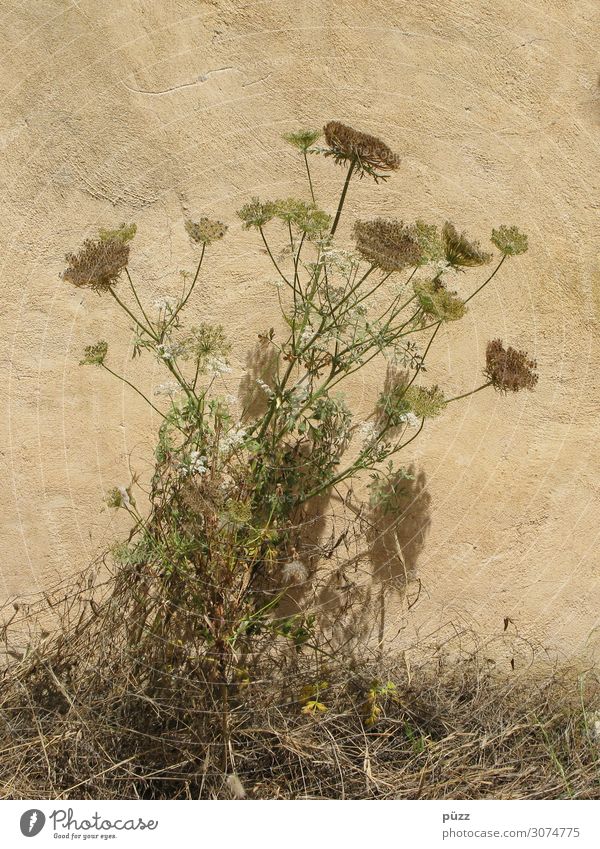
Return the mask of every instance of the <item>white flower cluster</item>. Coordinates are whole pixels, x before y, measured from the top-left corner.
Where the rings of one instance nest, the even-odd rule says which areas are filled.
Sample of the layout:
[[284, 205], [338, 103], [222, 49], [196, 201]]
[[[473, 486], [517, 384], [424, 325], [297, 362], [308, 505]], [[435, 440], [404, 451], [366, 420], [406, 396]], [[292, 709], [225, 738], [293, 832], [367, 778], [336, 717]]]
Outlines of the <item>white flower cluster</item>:
[[303, 346], [307, 345], [313, 338], [315, 334], [315, 330], [310, 323], [304, 328], [299, 338], [299, 343]]
[[455, 269], [453, 267], [446, 259], [442, 259], [435, 262], [430, 263], [431, 269], [436, 277], [439, 274], [454, 273]]
[[153, 304], [154, 308], [159, 312], [166, 312], [170, 313], [174, 312], [178, 304], [177, 298], [168, 296], [164, 296], [155, 300]]
[[256, 383], [262, 390], [266, 394], [268, 398], [272, 399], [275, 395], [275, 392], [273, 390], [266, 382], [259, 378], [257, 378]]
[[208, 468], [206, 464], [207, 458], [205, 455], [201, 455], [198, 450], [192, 450], [185, 461], [182, 462], [179, 467], [180, 472], [184, 475], [188, 475], [196, 473], [203, 474], [207, 472]]
[[246, 437], [246, 429], [239, 427], [233, 427], [226, 435], [221, 438], [219, 448], [224, 453], [229, 453], [241, 445]]
[[349, 251], [329, 248], [321, 251], [321, 261], [326, 265], [335, 267], [343, 274], [349, 274], [360, 261], [358, 255]]
[[172, 397], [182, 391], [181, 387], [176, 381], [172, 380], [173, 381], [168, 381], [158, 385], [154, 390], [154, 395], [158, 396], [162, 395]]
[[371, 443], [376, 440], [378, 434], [376, 426], [373, 422], [365, 421], [359, 425], [358, 430], [362, 437], [363, 445], [367, 445]]
[[421, 419], [412, 412], [410, 411], [400, 417], [401, 421], [405, 423], [409, 427], [418, 428], [421, 423]]
[[122, 505], [127, 508], [131, 507], [131, 502], [128, 491], [124, 485], [118, 485], [117, 489], [121, 497]]
[[186, 348], [184, 344], [180, 343], [164, 343], [157, 346], [157, 352], [162, 359], [166, 361], [171, 361], [186, 352]]
[[223, 358], [217, 357], [211, 357], [207, 360], [206, 367], [208, 373], [213, 376], [219, 376], [224, 374], [231, 373], [232, 370], [228, 364]]

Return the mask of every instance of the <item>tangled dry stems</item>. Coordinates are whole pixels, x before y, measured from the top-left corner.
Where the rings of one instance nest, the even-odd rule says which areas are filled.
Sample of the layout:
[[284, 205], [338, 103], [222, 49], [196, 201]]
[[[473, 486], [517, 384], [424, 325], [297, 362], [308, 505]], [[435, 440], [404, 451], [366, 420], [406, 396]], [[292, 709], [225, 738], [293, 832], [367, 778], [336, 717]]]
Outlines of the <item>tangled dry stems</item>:
[[[436, 649], [417, 666], [396, 660], [327, 659], [316, 668], [313, 654], [279, 651], [247, 657], [238, 681], [229, 684], [228, 750], [224, 765], [222, 716], [219, 686], [206, 659], [169, 640], [168, 629], [156, 627], [135, 638], [128, 624], [145, 603], [133, 575], [121, 573], [100, 588], [104, 598], [90, 604], [89, 584], [47, 601], [60, 623], [53, 636], [33, 638], [25, 658], [10, 650], [10, 628], [4, 630], [5, 645], [13, 654], [3, 670], [0, 700], [0, 797], [5, 799], [222, 798], [245, 795], [250, 798], [507, 799], [599, 798], [599, 747], [595, 734], [600, 692], [595, 674], [559, 667], [540, 679], [528, 674], [494, 672], [484, 651]], [[378, 698], [376, 722], [367, 722], [374, 682], [393, 681], [396, 687]], [[324, 712], [303, 712], [309, 691], [326, 705]], [[22, 614], [20, 626], [39, 620], [40, 608]], [[162, 627], [169, 621], [169, 610], [163, 610]]]

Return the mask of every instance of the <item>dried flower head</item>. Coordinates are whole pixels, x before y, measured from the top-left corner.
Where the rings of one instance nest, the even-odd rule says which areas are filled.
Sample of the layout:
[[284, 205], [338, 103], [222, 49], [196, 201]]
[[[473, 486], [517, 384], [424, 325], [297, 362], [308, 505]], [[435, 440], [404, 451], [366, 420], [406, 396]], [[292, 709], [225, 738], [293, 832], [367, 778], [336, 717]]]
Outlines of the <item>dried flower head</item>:
[[250, 229], [251, 227], [260, 228], [270, 221], [276, 213], [275, 203], [269, 202], [261, 202], [258, 197], [253, 197], [250, 203], [243, 206], [237, 213], [243, 223], [244, 229]]
[[246, 798], [246, 791], [238, 775], [233, 773], [228, 775], [226, 781], [227, 786], [230, 793], [233, 798], [238, 800]]
[[463, 317], [468, 310], [464, 302], [455, 292], [450, 292], [440, 284], [433, 281], [417, 281], [413, 287], [419, 301], [422, 312], [426, 317], [446, 321], [454, 321]]
[[196, 243], [208, 245], [215, 241], [222, 239], [226, 233], [228, 228], [224, 223], [204, 217], [201, 217], [197, 223], [190, 220], [185, 221], [185, 228], [191, 240]]
[[400, 271], [407, 267], [419, 265], [422, 255], [421, 249], [411, 228], [405, 225], [400, 221], [379, 218], [371, 221], [357, 221], [354, 227], [354, 232], [357, 250], [363, 258], [384, 271]]
[[324, 133], [328, 148], [324, 151], [325, 155], [332, 156], [337, 164], [352, 163], [356, 171], [361, 177], [365, 174], [373, 177], [376, 182], [381, 179], [387, 179], [387, 172], [396, 171], [400, 164], [400, 157], [396, 154], [381, 140], [374, 136], [360, 132], [338, 121], [331, 121], [324, 126]]
[[284, 134], [283, 139], [303, 153], [306, 153], [311, 146], [317, 141], [321, 134], [321, 130], [307, 129], [297, 131]]
[[101, 340], [93, 345], [84, 347], [84, 358], [80, 361], [80, 365], [103, 365], [108, 349], [107, 341]]
[[527, 235], [520, 232], [516, 226], [509, 227], [505, 225], [501, 225], [498, 229], [493, 229], [491, 237], [492, 242], [504, 256], [515, 256], [526, 252], [528, 248], [528, 239]]
[[459, 233], [452, 223], [446, 222], [442, 230], [442, 234], [446, 259], [454, 267], [474, 267], [483, 265], [489, 262], [491, 258], [491, 254], [482, 251], [478, 242], [469, 241], [464, 233]]
[[120, 275], [127, 265], [129, 260], [130, 247], [121, 237], [112, 235], [106, 238], [100, 238], [96, 240], [86, 239], [78, 254], [66, 254], [66, 260], [69, 264], [68, 268], [62, 273], [61, 278], [79, 288], [85, 287], [90, 288], [98, 292], [108, 291], [117, 281]]
[[308, 571], [305, 565], [297, 559], [294, 559], [284, 564], [282, 568], [282, 577], [284, 582], [290, 584], [300, 584], [305, 582], [308, 578]]
[[496, 390], [503, 392], [516, 392], [522, 389], [532, 390], [538, 382], [538, 376], [536, 372], [537, 362], [529, 357], [527, 352], [510, 347], [504, 348], [502, 340], [497, 339], [489, 342], [486, 351], [486, 366], [485, 373]]

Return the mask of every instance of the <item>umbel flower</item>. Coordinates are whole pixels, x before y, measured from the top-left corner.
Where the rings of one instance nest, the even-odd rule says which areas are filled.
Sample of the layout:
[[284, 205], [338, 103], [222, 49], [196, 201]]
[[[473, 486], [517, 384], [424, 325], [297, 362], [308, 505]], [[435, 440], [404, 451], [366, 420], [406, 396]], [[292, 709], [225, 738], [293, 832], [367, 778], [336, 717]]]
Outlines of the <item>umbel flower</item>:
[[283, 135], [283, 139], [303, 153], [306, 153], [311, 146], [317, 141], [321, 134], [321, 130], [308, 129], [304, 129], [299, 131], [287, 133]]
[[107, 341], [101, 340], [94, 344], [95, 345], [86, 346], [84, 350], [84, 356], [79, 365], [103, 365], [108, 349]]
[[469, 241], [464, 233], [460, 234], [452, 223], [446, 222], [443, 227], [442, 232], [442, 236], [446, 258], [449, 264], [454, 267], [474, 267], [483, 265], [488, 263], [491, 258], [491, 254], [484, 252], [480, 247], [479, 242]]
[[127, 265], [129, 260], [130, 247], [123, 238], [117, 235], [111, 234], [107, 238], [89, 239], [85, 240], [81, 249], [77, 254], [71, 253], [66, 255], [66, 260], [69, 264], [66, 270], [62, 273], [61, 278], [79, 288], [90, 288], [100, 293], [107, 291], [116, 283], [120, 275]]
[[356, 221], [354, 229], [357, 250], [363, 258], [377, 267], [387, 272], [400, 271], [407, 267], [419, 265], [422, 255], [422, 251], [412, 229], [401, 221], [378, 218], [370, 221]]
[[376, 137], [356, 130], [349, 126], [337, 121], [330, 121], [323, 129], [328, 148], [323, 151], [326, 156], [332, 156], [337, 164], [353, 164], [355, 170], [361, 177], [366, 174], [373, 177], [376, 182], [381, 179], [387, 179], [387, 172], [396, 171], [400, 164], [400, 157], [392, 151], [383, 141]]
[[520, 232], [516, 226], [509, 227], [505, 225], [501, 225], [498, 229], [493, 229], [491, 237], [492, 242], [504, 256], [515, 256], [526, 252], [528, 248], [528, 239], [527, 235]]
[[489, 342], [486, 351], [486, 366], [485, 373], [496, 390], [503, 392], [516, 392], [522, 389], [532, 390], [538, 382], [538, 376], [536, 372], [537, 362], [529, 357], [527, 352], [510, 347], [504, 348], [502, 340], [497, 339]]
[[425, 316], [443, 321], [454, 321], [463, 317], [468, 310], [464, 302], [455, 292], [450, 292], [440, 284], [433, 281], [417, 281], [413, 287], [419, 301], [422, 312]]
[[204, 217], [201, 217], [197, 223], [190, 220], [185, 221], [185, 228], [189, 236], [192, 241], [199, 244], [208, 245], [215, 241], [222, 239], [226, 233], [228, 228], [224, 223]]
[[446, 403], [443, 393], [437, 385], [428, 388], [415, 386], [410, 386], [405, 390], [404, 399], [410, 410], [413, 414], [419, 418], [432, 418], [437, 416], [444, 410]]
[[331, 226], [331, 217], [313, 204], [293, 198], [275, 201], [272, 205], [275, 216], [286, 223], [294, 224], [300, 231], [306, 234], [309, 238], [317, 235]]
[[276, 205], [272, 202], [261, 202], [258, 197], [253, 197], [250, 202], [242, 207], [237, 213], [238, 217], [242, 220], [244, 229], [250, 229], [251, 227], [260, 228], [269, 222], [276, 215]]

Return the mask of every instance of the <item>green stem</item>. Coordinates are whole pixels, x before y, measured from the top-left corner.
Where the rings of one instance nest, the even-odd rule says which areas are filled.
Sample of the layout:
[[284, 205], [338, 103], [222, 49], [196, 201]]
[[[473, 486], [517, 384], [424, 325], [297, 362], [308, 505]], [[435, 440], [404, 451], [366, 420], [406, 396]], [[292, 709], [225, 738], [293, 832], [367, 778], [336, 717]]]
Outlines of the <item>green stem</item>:
[[306, 151], [303, 151], [303, 155], [309, 184], [311, 196], [313, 204], [316, 202], [313, 187], [307, 155]]
[[506, 258], [506, 255], [503, 255], [500, 261], [492, 273], [469, 297], [465, 299], [464, 303], [467, 303], [474, 297], [490, 282], [501, 267]]
[[148, 317], [140, 300], [128, 270], [126, 267], [125, 271], [133, 293], [137, 303], [149, 327], [154, 331], [154, 328], [152, 323]]
[[263, 228], [259, 227], [259, 231], [263, 242], [273, 265], [284, 282], [291, 288], [295, 291], [295, 287], [290, 282], [281, 270], [278, 264], [273, 255], [269, 245], [266, 239]]
[[125, 304], [119, 299], [111, 286], [108, 290], [112, 296], [120, 306], [130, 317], [140, 329], [144, 331], [149, 336], [157, 342], [158, 338], [154, 332], [145, 326]]
[[175, 320], [180, 311], [184, 308], [191, 295], [199, 276], [207, 244], [203, 243], [200, 257], [193, 281], [187, 294], [177, 308], [173, 313], [166, 324], [161, 337], [164, 338], [166, 332]]
[[168, 418], [147, 398], [147, 396], [132, 383], [124, 377], [115, 372], [106, 365], [107, 364], [102, 363], [102, 367], [112, 375], [127, 385], [131, 388], [148, 403], [151, 408], [160, 415], [164, 419]]
[[345, 200], [349, 185], [355, 167], [355, 163], [353, 160], [349, 167], [344, 185], [338, 206], [335, 218], [330, 232], [330, 236], [334, 235], [338, 226]]
[[488, 381], [487, 383], [483, 384], [475, 389], [470, 391], [446, 400], [446, 404], [450, 403], [450, 402], [462, 399], [474, 394], [492, 385], [492, 381]]

